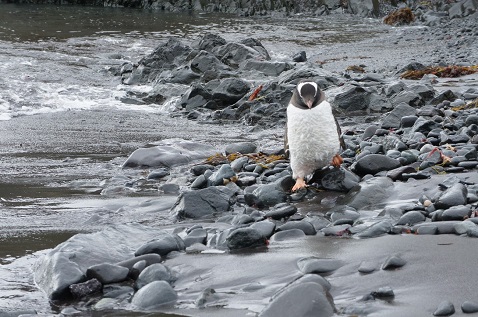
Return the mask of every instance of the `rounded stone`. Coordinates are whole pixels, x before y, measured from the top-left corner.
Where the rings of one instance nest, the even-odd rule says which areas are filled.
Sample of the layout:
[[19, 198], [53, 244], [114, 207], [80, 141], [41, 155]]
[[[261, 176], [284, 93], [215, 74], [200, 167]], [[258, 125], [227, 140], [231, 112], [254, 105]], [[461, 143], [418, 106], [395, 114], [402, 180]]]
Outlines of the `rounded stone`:
[[152, 310], [164, 305], [170, 304], [174, 303], [177, 299], [177, 293], [171, 286], [168, 282], [164, 281], [154, 281], [141, 288], [138, 292], [134, 295], [131, 303], [135, 309], [144, 310]]

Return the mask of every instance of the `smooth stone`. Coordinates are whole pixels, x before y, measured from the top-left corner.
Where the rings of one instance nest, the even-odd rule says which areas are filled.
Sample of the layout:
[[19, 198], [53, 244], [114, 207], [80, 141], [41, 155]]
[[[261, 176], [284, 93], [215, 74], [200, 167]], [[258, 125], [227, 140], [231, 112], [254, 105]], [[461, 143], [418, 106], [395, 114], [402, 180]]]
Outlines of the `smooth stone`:
[[191, 184], [191, 189], [202, 189], [207, 187], [208, 183], [208, 181], [205, 175], [199, 175]]
[[95, 278], [96, 279], [103, 284], [107, 284], [120, 282], [125, 281], [127, 277], [130, 270], [122, 266], [107, 263], [103, 263], [89, 267], [86, 272], [87, 278], [91, 279]]
[[400, 218], [396, 224], [397, 225], [414, 225], [421, 222], [425, 221], [426, 219], [425, 215], [418, 211], [413, 210], [406, 213], [401, 217]]
[[227, 236], [226, 241], [227, 247], [232, 250], [265, 246], [266, 244], [266, 240], [264, 236], [258, 230], [248, 227], [250, 228], [241, 228], [234, 230]]
[[111, 298], [122, 299], [128, 297], [135, 293], [133, 288], [129, 286], [113, 285], [108, 285], [103, 288], [103, 297], [106, 298]]
[[188, 234], [183, 240], [186, 247], [188, 247], [192, 245], [193, 244], [198, 243], [205, 244], [207, 239], [207, 232], [205, 229], [201, 228], [198, 228], [191, 230]]
[[300, 317], [313, 316], [328, 317], [334, 315], [335, 308], [329, 299], [327, 292], [321, 284], [310, 282], [300, 283], [291, 285], [274, 297], [260, 313], [258, 317], [266, 317], [289, 316]]
[[195, 160], [204, 159], [213, 155], [218, 151], [212, 146], [184, 140], [173, 139], [171, 140], [165, 140], [161, 142], [156, 146], [147, 148], [141, 148], [134, 151], [127, 159], [124, 163], [122, 167], [171, 167], [190, 163]]
[[275, 223], [271, 221], [267, 220], [263, 220], [263, 221], [256, 222], [251, 225], [250, 228], [254, 229], [260, 232], [262, 236], [266, 238], [270, 238], [273, 234], [276, 227]]
[[209, 170], [213, 170], [214, 168], [214, 166], [213, 165], [205, 164], [198, 164], [200, 165], [196, 165], [192, 167], [191, 166], [191, 171], [195, 176], [199, 176], [203, 174], [207, 171]]
[[453, 206], [447, 209], [442, 213], [441, 218], [442, 221], [463, 220], [467, 219], [471, 214], [471, 207], [469, 206], [465, 206], [461, 205], [463, 206]]
[[145, 265], [148, 266], [152, 264], [161, 262], [162, 258], [159, 254], [147, 254], [139, 256], [127, 260], [116, 263], [116, 265], [125, 267], [129, 269], [130, 270], [133, 268], [135, 264], [141, 261], [146, 261]]
[[378, 267], [378, 263], [377, 263], [373, 261], [362, 261], [358, 269], [358, 272], [365, 274], [369, 274], [375, 271]]
[[244, 157], [240, 157], [231, 162], [230, 164], [234, 172], [236, 172], [236, 173], [241, 171], [245, 165], [246, 164], [248, 163], [249, 159], [247, 156], [242, 156]]
[[297, 229], [287, 229], [289, 230], [285, 230], [278, 232], [277, 232], [271, 236], [270, 241], [281, 241], [292, 240], [305, 237], [306, 235], [303, 230]]
[[118, 300], [114, 298], [101, 298], [93, 307], [93, 309], [98, 311], [105, 310], [112, 310], [116, 307], [118, 306]]
[[467, 313], [477, 313], [478, 311], [478, 302], [474, 301], [464, 301], [461, 306], [462, 312]]
[[312, 256], [308, 257], [299, 259], [297, 263], [299, 270], [305, 274], [313, 273], [318, 274], [324, 274], [332, 272], [339, 268], [343, 265], [342, 261], [334, 259], [323, 259]]
[[427, 225], [419, 227], [414, 231], [418, 234], [421, 235], [433, 235], [438, 234], [438, 230], [437, 226], [433, 225]]
[[264, 217], [267, 218], [271, 218], [277, 220], [284, 219], [282, 218], [287, 218], [293, 215], [297, 212], [297, 207], [293, 205], [290, 205], [275, 209], [265, 213]]
[[236, 176], [236, 175], [230, 164], [224, 164], [220, 166], [218, 170], [213, 173], [208, 179], [208, 184], [211, 186], [218, 186], [225, 185], [225, 180], [229, 180], [234, 177]]
[[173, 278], [170, 269], [164, 265], [160, 263], [156, 263], [149, 266], [142, 271], [138, 277], [135, 283], [135, 288], [140, 289], [146, 285], [154, 281], [165, 281], [169, 283], [173, 281]]
[[132, 301], [132, 305], [135, 309], [142, 310], [152, 310], [164, 305], [170, 304], [174, 303], [177, 299], [177, 293], [171, 286], [168, 282], [164, 281], [153, 281], [140, 289], [133, 297]]
[[351, 227], [352, 226], [348, 224], [345, 224], [341, 225], [336, 225], [330, 226], [320, 229], [320, 233], [321, 232], [326, 236], [337, 236], [350, 235], [350, 231], [349, 230]]
[[165, 256], [169, 253], [173, 251], [184, 251], [185, 247], [183, 240], [176, 234], [171, 234], [165, 231], [161, 236], [150, 241], [144, 244], [135, 252], [135, 256], [139, 256], [152, 253], [158, 254], [161, 256]]
[[454, 304], [449, 301], [442, 301], [432, 315], [437, 316], [449, 316], [454, 314], [455, 312]]
[[399, 268], [404, 266], [407, 262], [398, 255], [391, 255], [386, 259], [382, 265], [382, 270], [391, 270]]
[[356, 237], [363, 238], [371, 238], [380, 236], [389, 233], [392, 228], [392, 224], [387, 220], [383, 221], [381, 221], [373, 224], [355, 235]]
[[164, 177], [169, 175], [171, 173], [165, 169], [157, 169], [159, 170], [155, 170], [148, 174], [147, 179], [160, 179]]
[[283, 231], [293, 229], [298, 229], [302, 231], [307, 235], [315, 235], [317, 232], [314, 227], [311, 223], [305, 220], [300, 220], [302, 221], [289, 221], [283, 225], [279, 226], [276, 231]]

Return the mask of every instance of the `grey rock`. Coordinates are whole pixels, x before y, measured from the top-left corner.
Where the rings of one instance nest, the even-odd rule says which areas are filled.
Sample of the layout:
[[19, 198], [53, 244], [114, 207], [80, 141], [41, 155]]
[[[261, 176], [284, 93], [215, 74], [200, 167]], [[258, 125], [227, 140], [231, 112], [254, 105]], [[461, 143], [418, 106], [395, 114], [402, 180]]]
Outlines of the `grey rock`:
[[462, 303], [461, 308], [464, 314], [465, 313], [477, 313], [478, 311], [478, 302], [474, 301], [466, 301]]
[[442, 301], [432, 315], [437, 316], [449, 316], [454, 314], [455, 312], [454, 304], [449, 301]]
[[149, 266], [142, 271], [138, 277], [135, 283], [136, 289], [140, 289], [146, 285], [154, 281], [165, 281], [169, 283], [173, 282], [173, 277], [169, 268], [164, 265], [160, 263], [156, 263]]
[[[273, 206], [286, 201], [287, 199], [287, 194], [284, 189], [281, 181], [272, 183], [260, 185], [250, 194], [245, 194], [246, 202], [250, 205], [255, 205], [260, 208], [268, 206]], [[288, 178], [292, 180], [290, 176]]]
[[298, 229], [302, 231], [307, 235], [314, 235], [317, 233], [316, 230], [313, 225], [309, 222], [305, 220], [300, 220], [302, 221], [289, 221], [283, 225], [279, 226], [276, 231], [283, 231], [293, 229]]
[[178, 219], [192, 218], [193, 219], [209, 218], [222, 213], [228, 211], [235, 201], [235, 193], [226, 187], [220, 186], [215, 186], [193, 191], [185, 192], [180, 195], [171, 210], [170, 213]]
[[185, 247], [183, 240], [176, 234], [172, 234], [164, 231], [160, 236], [154, 239], [149, 241], [141, 246], [135, 253], [135, 256], [139, 256], [152, 253], [162, 255], [160, 256], [165, 256], [169, 253], [173, 251], [184, 251]]
[[217, 152], [212, 146], [189, 141], [179, 140], [167, 140], [160, 142], [157, 146], [138, 149], [133, 152], [124, 163], [122, 167], [171, 167], [190, 163], [195, 160], [204, 159], [215, 154]]
[[389, 287], [382, 287], [370, 294], [375, 298], [383, 299], [384, 298], [390, 298], [395, 296], [393, 289], [392, 289]]
[[261, 52], [247, 45], [240, 43], [231, 42], [221, 46], [215, 47], [212, 51], [218, 58], [222, 62], [227, 65], [233, 68], [238, 68], [241, 63], [246, 60], [250, 59], [265, 60], [269, 60], [270, 58], [267, 53], [263, 51]]
[[226, 185], [225, 180], [227, 181], [226, 182], [236, 176], [236, 174], [232, 168], [230, 164], [224, 164], [219, 167], [219, 169], [215, 172], [208, 178], [208, 182], [210, 186], [217, 186]]
[[371, 174], [373, 175], [379, 172], [391, 170], [397, 168], [401, 165], [399, 161], [391, 158], [384, 155], [378, 154], [370, 154], [363, 157], [357, 161], [354, 170], [355, 173], [362, 176], [367, 174]]
[[353, 190], [346, 194], [344, 198], [339, 201], [340, 204], [347, 205], [356, 209], [356, 210], [360, 210], [361, 208], [374, 206], [376, 204], [381, 204], [385, 200], [390, 197], [392, 191], [394, 187], [393, 182], [390, 178], [386, 177], [374, 177], [364, 180], [359, 183], [359, 187]]
[[414, 225], [421, 222], [425, 221], [426, 219], [425, 215], [420, 212], [420, 211], [413, 210], [406, 213], [401, 217], [400, 218], [396, 224], [399, 225]]
[[234, 230], [227, 236], [226, 240], [228, 248], [232, 250], [247, 248], [265, 246], [266, 244], [266, 240], [262, 233], [257, 230], [253, 228], [240, 228], [235, 230]]
[[447, 209], [454, 206], [466, 204], [468, 191], [465, 185], [461, 184], [462, 183], [457, 183], [452, 186], [443, 192], [434, 203], [435, 207], [438, 209]]
[[233, 104], [240, 100], [244, 95], [250, 91], [250, 87], [248, 83], [240, 79], [236, 78], [227, 78], [222, 80], [218, 86], [212, 91], [212, 99], [221, 107], [225, 107]]
[[103, 297], [106, 298], [118, 298], [116, 299], [129, 298], [133, 293], [134, 295], [134, 290], [133, 288], [129, 286], [115, 285], [108, 285], [103, 288]]
[[404, 266], [407, 262], [398, 255], [391, 255], [386, 259], [382, 265], [382, 270], [391, 270], [399, 268]]
[[391, 223], [387, 220], [385, 220], [373, 224], [365, 229], [356, 234], [355, 236], [359, 238], [371, 238], [380, 236], [389, 233], [392, 227]]
[[279, 232], [277, 232], [271, 236], [270, 241], [274, 242], [275, 241], [281, 241], [292, 240], [305, 237], [306, 235], [303, 230], [293, 228], [293, 229], [284, 230]]
[[326, 317], [334, 315], [335, 308], [323, 286], [317, 283], [309, 282], [304, 283], [299, 283], [291, 285], [281, 292], [278, 296], [274, 297], [270, 303], [263, 309], [259, 315], [261, 317], [292, 316], [300, 317], [313, 316], [317, 316]]
[[292, 56], [293, 63], [294, 62], [306, 62], [307, 60], [306, 52], [305, 51], [301, 51]]
[[404, 103], [412, 107], [416, 108], [420, 107], [424, 105], [424, 101], [420, 96], [420, 95], [415, 92], [409, 91], [403, 91], [396, 95], [391, 101], [393, 105], [398, 105]]
[[139, 256], [116, 263], [116, 265], [125, 267], [131, 270], [137, 262], [144, 261], [145, 261], [146, 266], [148, 266], [152, 264], [161, 262], [161, 256], [158, 254], [147, 254]]
[[196, 243], [198, 243], [205, 244], [207, 239], [207, 232], [205, 229], [201, 228], [197, 228], [192, 230], [188, 233], [188, 235], [183, 239], [186, 247], [188, 247]]
[[125, 281], [127, 277], [130, 270], [122, 266], [104, 263], [92, 266], [87, 269], [86, 274], [87, 278], [91, 279], [95, 278], [103, 284], [107, 284], [120, 282]]
[[103, 287], [102, 283], [95, 278], [94, 278], [85, 282], [76, 284], [69, 285], [69, 289], [74, 298], [83, 298], [83, 297], [97, 293], [101, 291]]
[[[50, 300], [59, 300], [68, 298], [71, 294], [68, 287], [73, 284], [80, 283], [85, 281], [85, 273], [88, 267], [98, 264], [105, 263], [116, 263], [130, 259], [133, 251], [146, 240], [151, 239], [161, 234], [163, 230], [135, 224], [119, 225], [107, 228], [101, 231], [89, 234], [79, 234], [74, 236], [62, 243], [46, 254], [38, 259], [33, 268], [35, 282], [46, 294]], [[108, 249], [108, 253], [103, 251]]]
[[161, 306], [170, 304], [174, 303], [177, 299], [177, 295], [176, 291], [172, 288], [170, 284], [165, 281], [155, 281], [148, 284], [142, 288], [133, 296], [132, 303], [133, 308], [140, 310], [153, 310], [158, 308]]
[[274, 232], [276, 226], [274, 222], [267, 220], [263, 220], [265, 221], [260, 221], [252, 224], [250, 227], [251, 228], [256, 230], [260, 232], [262, 236], [266, 238], [270, 238]]
[[287, 218], [293, 215], [297, 212], [297, 208], [293, 205], [287, 205], [267, 212], [264, 216], [264, 217], [273, 219], [278, 220], [285, 218]]
[[224, 45], [227, 43], [225, 39], [218, 35], [210, 33], [206, 33], [199, 41], [197, 44], [197, 48], [200, 52], [200, 50], [204, 50], [209, 52], [213, 51], [214, 48], [217, 47]]
[[288, 63], [282, 62], [257, 61], [257, 60], [246, 60], [242, 65], [241, 63], [240, 69], [246, 71], [257, 71], [267, 76], [279, 76], [283, 72], [292, 69], [292, 65]]
[[373, 261], [362, 261], [358, 269], [358, 272], [365, 274], [369, 274], [375, 271], [378, 267], [378, 263], [377, 263]]
[[334, 259], [323, 259], [312, 256], [308, 257], [299, 259], [297, 263], [299, 270], [305, 274], [313, 273], [318, 274], [323, 274], [333, 272], [339, 268], [343, 265], [342, 261]]
[[342, 93], [336, 95], [333, 101], [334, 106], [341, 110], [345, 112], [352, 112], [363, 111], [369, 107], [370, 102], [370, 98], [371, 92], [363, 87], [357, 86], [352, 86]]
[[233, 143], [226, 146], [225, 151], [226, 155], [237, 153], [246, 154], [255, 153], [257, 149], [257, 145], [255, 143], [251, 142], [242, 142], [238, 143]]
[[411, 106], [406, 103], [401, 103], [394, 107], [394, 109], [386, 116], [385, 117], [382, 122], [381, 127], [385, 129], [398, 129], [402, 124], [402, 118], [406, 116], [414, 116], [416, 113], [416, 108], [415, 108]]
[[468, 218], [471, 214], [471, 208], [472, 207], [468, 206], [458, 205], [460, 206], [453, 206], [447, 209], [442, 213], [441, 218], [442, 221], [459, 220], [464, 220]]

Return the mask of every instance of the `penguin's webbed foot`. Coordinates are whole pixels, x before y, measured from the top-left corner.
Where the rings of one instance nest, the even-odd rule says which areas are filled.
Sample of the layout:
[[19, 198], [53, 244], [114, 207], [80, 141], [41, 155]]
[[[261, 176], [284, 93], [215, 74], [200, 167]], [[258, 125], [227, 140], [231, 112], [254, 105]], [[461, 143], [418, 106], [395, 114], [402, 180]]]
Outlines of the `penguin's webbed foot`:
[[304, 179], [300, 177], [298, 177], [295, 184], [292, 188], [292, 192], [294, 192], [302, 188], [304, 188], [306, 187], [306, 183]]
[[338, 154], [337, 154], [333, 157], [332, 161], [332, 165], [335, 167], [340, 167], [340, 166], [343, 162], [343, 158]]

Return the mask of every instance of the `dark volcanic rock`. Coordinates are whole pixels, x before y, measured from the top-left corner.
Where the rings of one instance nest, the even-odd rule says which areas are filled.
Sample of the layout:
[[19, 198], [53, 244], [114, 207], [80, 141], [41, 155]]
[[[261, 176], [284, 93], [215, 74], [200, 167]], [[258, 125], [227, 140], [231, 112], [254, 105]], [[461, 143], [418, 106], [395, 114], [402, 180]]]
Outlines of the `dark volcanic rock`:
[[287, 194], [279, 183], [271, 183], [267, 184], [260, 185], [250, 194], [245, 195], [246, 202], [250, 205], [255, 205], [260, 208], [267, 206], [273, 206], [286, 201], [287, 199]]
[[368, 108], [370, 102], [370, 98], [371, 92], [362, 87], [356, 86], [352, 86], [347, 90], [340, 94], [336, 95], [333, 102], [334, 106], [343, 111], [350, 112], [362, 111]]
[[249, 227], [258, 231], [266, 238], [267, 238], [271, 237], [274, 232], [276, 226], [274, 222], [267, 220], [263, 220], [265, 221], [260, 221], [252, 224], [252, 225]]
[[158, 255], [164, 256], [173, 251], [181, 251], [185, 249], [184, 241], [176, 234], [171, 234], [164, 230], [160, 236], [144, 244], [135, 252], [135, 256], [139, 256], [151, 253], [160, 254]]
[[95, 278], [103, 284], [107, 284], [120, 282], [125, 281], [127, 277], [130, 270], [122, 266], [105, 263], [89, 267], [86, 272], [87, 278], [91, 279]]
[[226, 187], [220, 186], [216, 186], [199, 190], [186, 192], [182, 193], [178, 198], [175, 204], [171, 209], [171, 213], [178, 219], [190, 218], [194, 219], [207, 218], [228, 211], [234, 202], [235, 193]]
[[264, 217], [273, 219], [278, 220], [285, 218], [287, 218], [293, 215], [297, 212], [297, 208], [293, 205], [287, 205], [267, 212], [264, 216]]
[[174, 69], [179, 65], [183, 63], [192, 50], [190, 47], [180, 42], [177, 38], [171, 37], [167, 42], [159, 46], [150, 54], [139, 61], [138, 66], [133, 69], [129, 77], [123, 82], [126, 84], [134, 84], [152, 82], [161, 71]]
[[413, 107], [405, 103], [401, 103], [394, 107], [394, 109], [384, 118], [382, 122], [381, 127], [385, 129], [391, 129], [389, 128], [395, 129], [399, 128], [401, 126], [402, 118], [406, 116], [411, 116], [416, 114], [416, 109]]
[[71, 285], [69, 287], [71, 294], [76, 298], [80, 298], [100, 292], [102, 290], [103, 286], [101, 282], [94, 278], [85, 282]]
[[298, 229], [302, 231], [307, 235], [314, 235], [317, 233], [314, 227], [310, 222], [305, 220], [300, 220], [302, 221], [289, 221], [283, 225], [277, 228], [277, 231], [281, 231], [293, 229]]
[[170, 167], [187, 164], [195, 160], [203, 159], [213, 155], [218, 152], [212, 146], [189, 141], [179, 140], [170, 140], [168, 141], [163, 141], [158, 145], [153, 147], [137, 149], [128, 158], [123, 165], [123, 167]]
[[161, 306], [173, 303], [177, 300], [177, 295], [176, 291], [172, 288], [170, 284], [164, 281], [155, 281], [148, 284], [142, 288], [134, 295], [131, 303], [135, 309], [142, 310], [152, 310]]
[[248, 83], [240, 79], [236, 78], [227, 78], [222, 80], [218, 86], [212, 91], [212, 99], [222, 108], [233, 104], [242, 98], [245, 94], [249, 92], [251, 88]]
[[471, 208], [472, 207], [468, 206], [458, 205], [460, 206], [453, 206], [445, 210], [441, 215], [441, 220], [445, 221], [454, 220], [464, 220], [468, 218], [471, 214]]
[[441, 194], [438, 198], [434, 203], [435, 207], [438, 209], [447, 209], [454, 206], [466, 204], [468, 191], [465, 185], [461, 184], [462, 183], [457, 183], [449, 188]]
[[399, 161], [384, 155], [378, 154], [369, 154], [359, 159], [356, 163], [354, 167], [354, 172], [359, 175], [363, 176], [367, 174], [371, 174], [373, 175], [379, 172], [392, 170], [401, 166]]
[[233, 231], [227, 236], [226, 240], [228, 248], [232, 250], [245, 248], [265, 246], [266, 244], [266, 240], [262, 233], [255, 229], [251, 228], [240, 228]]

